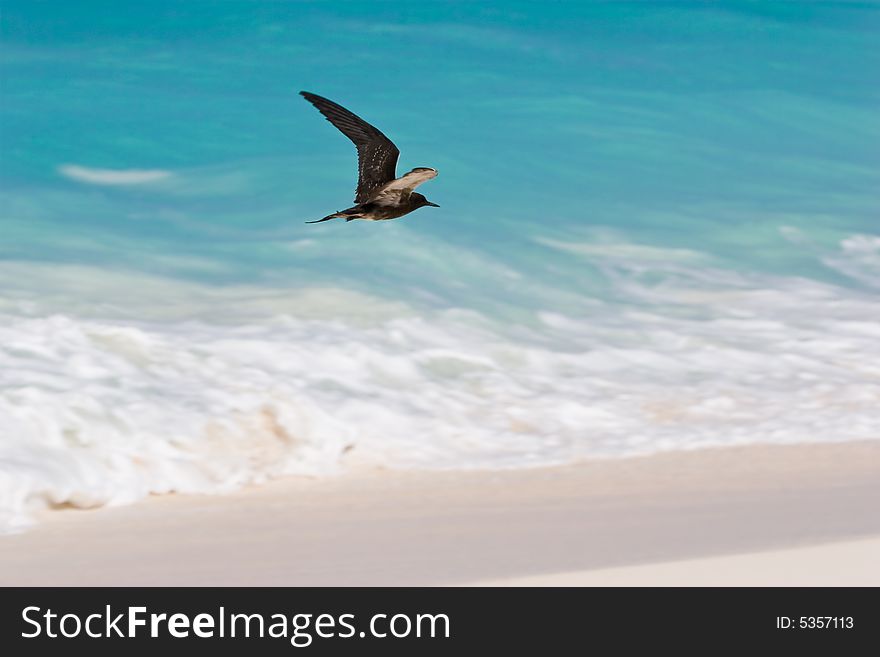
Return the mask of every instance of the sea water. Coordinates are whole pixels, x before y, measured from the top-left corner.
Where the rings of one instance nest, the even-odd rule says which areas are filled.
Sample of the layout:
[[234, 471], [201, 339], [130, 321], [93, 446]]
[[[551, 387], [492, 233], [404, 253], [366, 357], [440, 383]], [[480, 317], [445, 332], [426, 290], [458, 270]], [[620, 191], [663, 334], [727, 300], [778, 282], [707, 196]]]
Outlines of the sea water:
[[[284, 474], [322, 475], [362, 464], [399, 468], [515, 468], [691, 448], [880, 439], [880, 53], [876, 5], [855, 3], [534, 3], [28, 2], [6, 2], [2, 13], [2, 204], [0, 208], [0, 527], [20, 527], [39, 506], [119, 504], [168, 491], [217, 492]], [[303, 224], [351, 204], [357, 168], [353, 146], [296, 93], [301, 89], [325, 95], [373, 122], [401, 147], [400, 171], [435, 166], [440, 176], [418, 190], [438, 204], [395, 221]]]

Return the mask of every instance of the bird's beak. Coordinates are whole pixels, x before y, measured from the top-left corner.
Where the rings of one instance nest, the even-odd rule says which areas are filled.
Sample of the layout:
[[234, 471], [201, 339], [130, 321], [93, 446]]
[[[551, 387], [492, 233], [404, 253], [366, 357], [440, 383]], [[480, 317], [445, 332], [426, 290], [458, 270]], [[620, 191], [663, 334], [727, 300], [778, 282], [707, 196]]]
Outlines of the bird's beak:
[[433, 207], [440, 207], [439, 205], [432, 202], [427, 202], [427, 205]]

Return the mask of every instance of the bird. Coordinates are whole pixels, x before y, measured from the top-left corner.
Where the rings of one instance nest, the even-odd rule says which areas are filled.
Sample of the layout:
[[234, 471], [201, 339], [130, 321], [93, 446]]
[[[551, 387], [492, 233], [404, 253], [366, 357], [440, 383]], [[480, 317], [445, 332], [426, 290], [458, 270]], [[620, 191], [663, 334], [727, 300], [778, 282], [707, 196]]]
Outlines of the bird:
[[401, 217], [421, 207], [440, 207], [413, 189], [438, 175], [437, 169], [427, 167], [417, 167], [398, 178], [395, 171], [400, 151], [391, 140], [375, 127], [333, 101], [310, 92], [300, 91], [301, 95], [314, 106], [332, 124], [355, 144], [358, 155], [358, 180], [353, 207], [336, 212], [317, 220], [304, 222], [310, 224], [319, 223], [336, 218], [344, 218], [346, 222], [358, 219], [373, 221], [388, 220]]

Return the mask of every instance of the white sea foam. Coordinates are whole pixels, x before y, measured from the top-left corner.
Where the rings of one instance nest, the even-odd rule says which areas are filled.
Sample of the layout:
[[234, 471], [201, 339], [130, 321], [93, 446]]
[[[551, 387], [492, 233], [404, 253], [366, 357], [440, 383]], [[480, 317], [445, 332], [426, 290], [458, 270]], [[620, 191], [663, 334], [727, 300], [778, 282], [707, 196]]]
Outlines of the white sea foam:
[[123, 170], [92, 168], [70, 164], [59, 166], [58, 171], [67, 178], [80, 182], [98, 185], [133, 185], [154, 182], [166, 179], [173, 175], [169, 171], [154, 169], [131, 169]]
[[861, 234], [849, 237], [841, 242], [841, 251], [824, 257], [823, 262], [828, 266], [864, 284], [880, 290], [880, 235], [867, 235]]
[[[327, 474], [352, 461], [403, 468], [508, 468], [699, 447], [880, 438], [880, 301], [875, 294], [799, 278], [740, 273], [709, 267], [696, 257], [652, 258], [655, 277], [641, 278], [645, 262], [636, 248], [574, 251], [602, 266], [615, 291], [615, 300], [585, 299], [581, 311], [539, 310], [530, 321], [514, 324], [473, 311], [425, 309], [339, 289], [272, 290], [254, 287], [218, 288], [154, 279], [99, 278], [88, 268], [57, 269], [55, 282], [45, 268], [27, 274], [11, 265], [0, 268], [0, 281], [12, 291], [17, 281], [55, 290], [57, 296], [9, 294], [0, 311], [0, 523], [8, 528], [25, 523], [34, 507], [59, 504], [82, 506], [131, 502], [150, 493], [173, 491], [222, 491], [284, 473]], [[857, 239], [841, 247], [874, 254], [872, 243]], [[91, 290], [106, 303], [89, 307], [77, 288]], [[129, 294], [127, 306], [114, 297]]]

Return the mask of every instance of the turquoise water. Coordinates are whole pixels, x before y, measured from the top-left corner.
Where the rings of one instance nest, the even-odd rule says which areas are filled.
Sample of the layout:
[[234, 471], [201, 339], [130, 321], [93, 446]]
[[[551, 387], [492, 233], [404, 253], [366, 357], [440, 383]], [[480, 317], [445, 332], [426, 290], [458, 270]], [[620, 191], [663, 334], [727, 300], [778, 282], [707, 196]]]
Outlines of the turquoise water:
[[[349, 251], [364, 239], [413, 270], [425, 264], [395, 243], [401, 233], [432, 239], [515, 266], [554, 286], [568, 286], [568, 276], [550, 278], [545, 262], [553, 253], [534, 245], [534, 236], [587, 240], [596, 228], [615, 230], [634, 241], [704, 250], [724, 258], [728, 266], [823, 277], [836, 275], [778, 233], [780, 224], [804, 230], [821, 250], [856, 232], [876, 233], [878, 210], [878, 15], [872, 6], [777, 3], [610, 3], [512, 4], [490, 8], [467, 3], [257, 3], [126, 3], [10, 3], [5, 3], [3, 145], [5, 259], [97, 264], [223, 282], [309, 279], [348, 285], [396, 287], [400, 271]], [[355, 174], [352, 147], [295, 94], [300, 89], [313, 90], [352, 108], [384, 129], [402, 148], [401, 168], [429, 164], [442, 173], [424, 192], [443, 206], [442, 211], [424, 210], [395, 225], [306, 226], [302, 223], [350, 202]], [[57, 170], [66, 163], [101, 169], [162, 169], [175, 176], [161, 184], [102, 187], [68, 181]], [[167, 263], [169, 254], [207, 258], [214, 265], [201, 272]], [[306, 238], [320, 240], [311, 252], [292, 258], [282, 242]], [[440, 283], [442, 301], [461, 303], [445, 273]], [[371, 281], [354, 283], [367, 268]]]
[[[878, 8], [872, 3], [672, 2], [602, 3], [196, 2], [6, 2], [2, 11], [2, 203], [0, 207], [0, 472], [11, 519], [36, 498], [95, 505], [164, 490], [215, 490], [285, 472], [325, 472], [353, 459], [405, 467], [509, 467], [712, 445], [879, 437], [880, 159]], [[419, 190], [442, 208], [425, 208], [397, 221], [303, 224], [351, 204], [356, 174], [354, 148], [296, 93], [303, 89], [327, 96], [374, 123], [400, 146], [400, 172], [427, 165], [441, 173]]]

